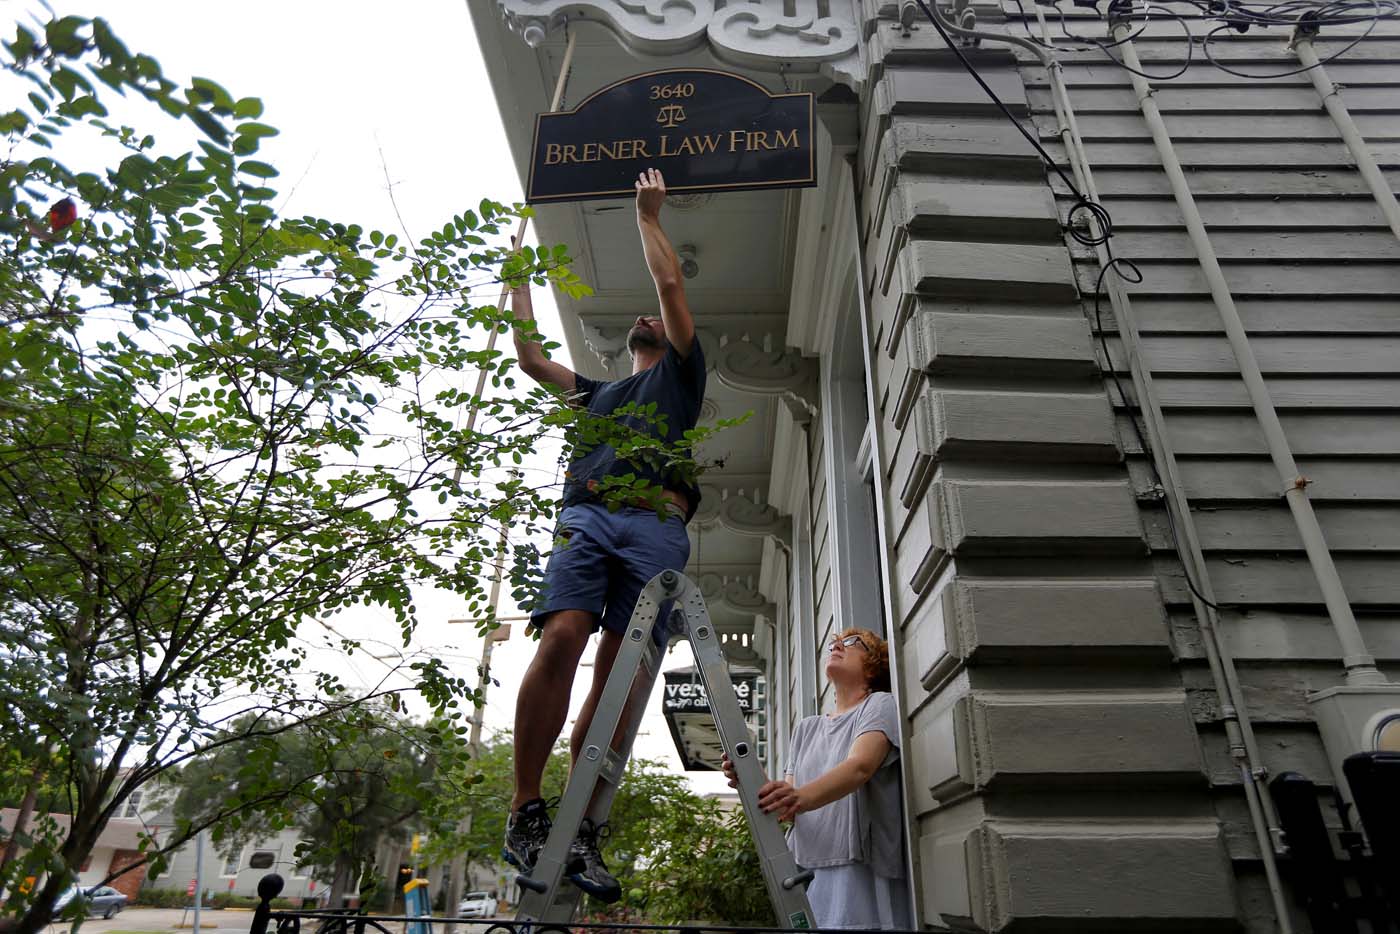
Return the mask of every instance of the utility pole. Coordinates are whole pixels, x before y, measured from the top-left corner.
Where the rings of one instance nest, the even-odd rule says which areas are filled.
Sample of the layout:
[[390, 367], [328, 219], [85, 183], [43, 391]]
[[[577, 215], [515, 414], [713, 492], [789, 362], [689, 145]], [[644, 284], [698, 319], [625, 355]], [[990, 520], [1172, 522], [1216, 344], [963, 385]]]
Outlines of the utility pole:
[[[510, 638], [511, 626], [503, 625], [485, 634], [478, 671], [477, 700], [471, 719], [468, 749], [472, 760], [479, 759], [487, 690], [491, 683], [490, 667], [494, 644]], [[466, 854], [460, 853], [451, 860], [444, 911], [454, 917], [463, 894], [463, 882], [467, 867]], [[493, 614], [499, 607], [500, 594], [506, 559], [508, 526], [502, 526], [496, 567], [489, 596], [489, 603]], [[469, 809], [458, 824], [458, 834], [464, 836], [471, 831], [472, 813]], [[465, 623], [469, 620], [451, 620], [450, 623]]]
[[193, 929], [196, 934], [201, 934], [201, 914], [203, 895], [203, 866], [204, 844], [206, 831], [200, 830], [196, 836], [195, 899], [193, 909]]

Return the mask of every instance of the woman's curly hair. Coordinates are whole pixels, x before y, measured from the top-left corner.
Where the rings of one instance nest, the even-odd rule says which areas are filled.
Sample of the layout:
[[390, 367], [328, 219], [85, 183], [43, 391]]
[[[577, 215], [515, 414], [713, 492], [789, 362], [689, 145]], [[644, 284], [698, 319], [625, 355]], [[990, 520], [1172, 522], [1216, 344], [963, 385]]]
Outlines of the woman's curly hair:
[[873, 631], [857, 628], [849, 628], [839, 633], [835, 638], [840, 640], [853, 635], [859, 638], [865, 650], [863, 657], [863, 670], [871, 691], [891, 691], [891, 683], [889, 667], [888, 645], [886, 641]]

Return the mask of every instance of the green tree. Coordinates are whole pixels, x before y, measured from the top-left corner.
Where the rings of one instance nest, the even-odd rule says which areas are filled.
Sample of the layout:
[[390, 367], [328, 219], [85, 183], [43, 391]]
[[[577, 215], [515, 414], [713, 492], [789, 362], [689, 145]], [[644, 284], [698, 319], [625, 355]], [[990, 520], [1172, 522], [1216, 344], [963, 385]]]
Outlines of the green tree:
[[[299, 624], [365, 604], [389, 609], [407, 646], [415, 629], [414, 585], [449, 589], [489, 628], [486, 587], [503, 523], [528, 537], [547, 526], [555, 494], [508, 474], [553, 431], [587, 442], [607, 438], [633, 461], [687, 460], [618, 420], [593, 418], [540, 389], [518, 390], [508, 357], [484, 347], [486, 333], [506, 333], [512, 320], [492, 303], [500, 282], [527, 278], [581, 295], [564, 246], [515, 249], [502, 232], [527, 210], [484, 200], [418, 241], [317, 217], [278, 217], [274, 167], [258, 158], [260, 142], [278, 131], [260, 120], [263, 105], [201, 77], [177, 84], [151, 56], [130, 52], [104, 21], [63, 16], [34, 32], [19, 26], [0, 59], [29, 96], [0, 120], [10, 144], [0, 163], [0, 667], [0, 748], [23, 749], [25, 766], [70, 790], [68, 829], [39, 821], [26, 852], [0, 869], [19, 934], [39, 931], [121, 801], [173, 768], [226, 747], [260, 741], [366, 702], [327, 671], [308, 671]], [[418, 697], [456, 731], [470, 687], [435, 658], [408, 662]], [[233, 805], [244, 811], [284, 800], [274, 769], [264, 768]], [[527, 544], [510, 552], [510, 577], [520, 597], [532, 587], [540, 555]], [[190, 822], [145, 847], [155, 866], [201, 827]], [[462, 371], [484, 370], [492, 377], [482, 397], [459, 388]], [[124, 96], [122, 120], [108, 113], [110, 91]], [[31, 874], [44, 881], [25, 895], [13, 883]], [[638, 483], [609, 491], [618, 497], [651, 493]], [[360, 646], [346, 638], [334, 647], [352, 655]], [[178, 141], [161, 147], [156, 130]]]
[[[174, 818], [187, 825], [211, 824], [214, 847], [226, 855], [291, 826], [298, 830], [301, 843], [293, 857], [299, 867], [310, 868], [331, 879], [330, 904], [334, 905], [362, 879], [380, 880], [382, 873], [373, 861], [381, 843], [406, 841], [426, 800], [438, 794], [435, 775], [439, 761], [464, 747], [455, 733], [417, 724], [376, 701], [342, 709], [332, 715], [298, 723], [275, 735], [229, 745], [187, 764], [170, 783]], [[280, 798], [268, 800], [268, 787], [280, 789]], [[241, 807], [244, 797], [259, 802], [257, 807]], [[248, 730], [240, 723], [232, 729], [236, 736]], [[374, 893], [361, 890], [362, 901], [367, 903]]]
[[629, 879], [631, 901], [653, 923], [683, 923], [695, 920], [731, 925], [773, 926], [775, 922], [755, 845], [742, 810], [724, 812], [718, 801], [691, 796], [662, 809], [650, 829], [655, 844], [647, 851], [645, 865]]
[[[586, 898], [586, 911], [597, 920], [635, 920], [638, 916], [655, 923], [678, 923], [698, 919], [725, 924], [772, 924], [772, 914], [754, 845], [742, 814], [726, 815], [717, 801], [694, 794], [683, 776], [669, 770], [659, 760], [631, 760], [618, 786], [610, 814], [610, 835], [604, 844], [605, 859], [623, 887], [624, 899], [613, 907]], [[471, 863], [497, 865], [512, 793], [512, 747], [508, 736], [499, 736], [474, 759], [451, 766], [462, 771], [459, 778], [441, 773], [440, 792], [424, 810], [425, 825], [436, 829], [427, 853], [439, 861], [464, 852]], [[568, 776], [568, 744], [560, 742], [547, 766], [542, 788], [546, 797], [562, 796]], [[456, 822], [470, 814], [471, 832], [459, 836]]]

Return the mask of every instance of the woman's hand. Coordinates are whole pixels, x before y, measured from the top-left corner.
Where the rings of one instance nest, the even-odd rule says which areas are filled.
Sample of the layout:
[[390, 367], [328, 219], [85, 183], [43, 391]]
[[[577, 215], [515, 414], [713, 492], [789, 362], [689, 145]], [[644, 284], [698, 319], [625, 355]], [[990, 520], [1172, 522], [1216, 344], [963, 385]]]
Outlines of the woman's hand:
[[800, 791], [787, 781], [770, 781], [759, 789], [758, 804], [765, 813], [775, 813], [780, 821], [792, 821], [798, 814], [807, 810]]
[[738, 788], [738, 783], [737, 776], [733, 762], [724, 756], [722, 760], [722, 771], [728, 780], [728, 786], [732, 788]]

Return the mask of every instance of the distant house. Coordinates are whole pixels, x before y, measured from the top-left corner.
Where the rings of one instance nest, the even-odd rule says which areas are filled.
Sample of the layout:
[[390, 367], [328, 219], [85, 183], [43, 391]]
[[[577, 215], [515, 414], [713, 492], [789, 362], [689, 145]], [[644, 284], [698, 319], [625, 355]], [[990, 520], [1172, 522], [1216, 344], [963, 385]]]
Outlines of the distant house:
[[[328, 891], [329, 881], [317, 878], [313, 870], [299, 866], [294, 855], [300, 836], [296, 829], [287, 829], [274, 836], [258, 840], [227, 853], [219, 851], [213, 844], [205, 841], [203, 856], [203, 890], [208, 895], [224, 892], [255, 897], [258, 881], [267, 874], [275, 872], [283, 877], [285, 884], [281, 896], [287, 898], [316, 898]], [[197, 841], [189, 841], [174, 853], [166, 870], [158, 877], [147, 881], [147, 888], [183, 888], [196, 878]]]
[[[96, 845], [79, 872], [78, 883], [85, 886], [96, 885], [142, 859], [139, 847], [142, 832], [154, 834], [158, 831], [157, 827], [147, 825], [140, 815], [140, 792], [120, 808], [99, 836]], [[122, 874], [109, 884], [133, 899], [146, 878], [146, 867], [141, 865]], [[17, 808], [0, 809], [0, 846], [8, 841], [19, 815]], [[70, 821], [69, 815], [53, 813], [46, 815], [33, 815], [27, 826], [32, 830], [40, 820], [49, 819], [57, 824], [61, 832], [66, 832]]]

